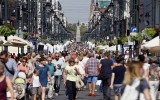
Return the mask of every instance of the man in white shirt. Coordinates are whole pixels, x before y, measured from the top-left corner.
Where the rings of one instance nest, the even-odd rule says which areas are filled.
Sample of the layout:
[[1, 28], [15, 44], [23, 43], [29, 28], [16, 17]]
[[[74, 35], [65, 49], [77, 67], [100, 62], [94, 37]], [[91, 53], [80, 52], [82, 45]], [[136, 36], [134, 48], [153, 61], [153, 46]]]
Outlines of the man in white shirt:
[[55, 78], [54, 86], [55, 90], [55, 94], [57, 97], [60, 89], [60, 86], [62, 78], [63, 71], [65, 67], [64, 61], [60, 59], [59, 58], [59, 53], [55, 53], [55, 58], [56, 59], [52, 60], [52, 62], [55, 66], [55, 74], [54, 72]]
[[[84, 71], [85, 70], [85, 66], [89, 58], [88, 56], [88, 52], [84, 52], [83, 55], [84, 56], [82, 61], [84, 69], [83, 67]], [[86, 88], [87, 84], [87, 82], [88, 78], [86, 74], [85, 74], [84, 78], [83, 82], [84, 80], [84, 88]]]

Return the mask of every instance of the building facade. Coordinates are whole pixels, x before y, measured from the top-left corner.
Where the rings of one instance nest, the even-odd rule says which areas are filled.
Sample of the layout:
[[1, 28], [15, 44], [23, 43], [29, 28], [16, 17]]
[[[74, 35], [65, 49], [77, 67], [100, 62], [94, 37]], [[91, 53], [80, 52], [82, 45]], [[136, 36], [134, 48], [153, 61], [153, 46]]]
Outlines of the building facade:
[[160, 24], [160, 0], [140, 0], [139, 8], [140, 6], [139, 15], [139, 31], [141, 31], [147, 27], [156, 27], [158, 26], [159, 28]]

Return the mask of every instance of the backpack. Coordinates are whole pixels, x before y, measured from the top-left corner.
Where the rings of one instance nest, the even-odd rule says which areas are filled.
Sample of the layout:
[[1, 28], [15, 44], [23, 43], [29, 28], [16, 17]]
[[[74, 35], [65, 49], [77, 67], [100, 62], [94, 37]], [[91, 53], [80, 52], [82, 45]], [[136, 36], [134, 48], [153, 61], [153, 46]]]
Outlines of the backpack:
[[144, 95], [144, 94], [140, 92], [141, 79], [135, 79], [132, 83], [131, 85], [126, 85], [120, 100], [145, 100]]

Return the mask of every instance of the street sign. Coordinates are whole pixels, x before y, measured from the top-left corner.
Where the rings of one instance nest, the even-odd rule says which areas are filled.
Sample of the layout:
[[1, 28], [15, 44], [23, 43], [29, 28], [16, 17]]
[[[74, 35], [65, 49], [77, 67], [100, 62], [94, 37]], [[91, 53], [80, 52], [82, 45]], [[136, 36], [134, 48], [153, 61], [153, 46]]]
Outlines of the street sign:
[[138, 32], [137, 27], [133, 26], [132, 28], [131, 26], [131, 32], [136, 32], [134, 33]]

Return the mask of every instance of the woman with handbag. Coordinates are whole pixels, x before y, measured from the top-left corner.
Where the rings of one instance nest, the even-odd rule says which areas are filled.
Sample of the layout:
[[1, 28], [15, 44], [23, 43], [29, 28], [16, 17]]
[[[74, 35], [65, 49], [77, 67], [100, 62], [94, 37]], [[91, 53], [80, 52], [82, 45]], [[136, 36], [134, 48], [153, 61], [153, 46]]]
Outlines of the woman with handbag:
[[77, 76], [79, 73], [79, 72], [75, 65], [75, 60], [71, 58], [69, 61], [69, 65], [67, 66], [66, 67], [64, 73], [65, 71], [65, 73], [64, 77], [65, 75], [64, 80], [64, 85], [65, 85], [67, 90], [68, 100], [75, 100], [76, 98], [76, 92], [77, 92], [76, 88], [76, 84]]

